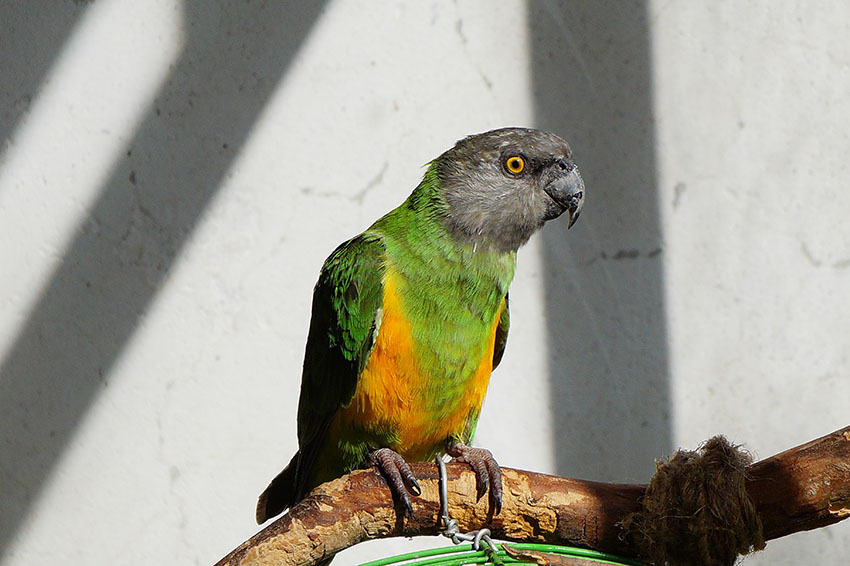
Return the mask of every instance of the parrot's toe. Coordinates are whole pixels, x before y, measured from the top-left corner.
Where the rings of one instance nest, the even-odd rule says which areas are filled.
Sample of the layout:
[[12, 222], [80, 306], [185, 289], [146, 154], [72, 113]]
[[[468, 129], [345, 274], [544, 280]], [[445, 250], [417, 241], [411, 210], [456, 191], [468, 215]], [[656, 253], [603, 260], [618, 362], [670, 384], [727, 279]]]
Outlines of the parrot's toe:
[[494, 514], [499, 514], [501, 509], [503, 490], [502, 480], [500, 467], [490, 451], [482, 448], [476, 448], [461, 444], [453, 444], [447, 447], [447, 454], [472, 466], [476, 475], [479, 499], [489, 489], [490, 500], [494, 510]]
[[408, 490], [417, 496], [421, 494], [421, 489], [407, 462], [397, 453], [389, 448], [381, 448], [371, 453], [370, 458], [370, 463], [378, 468], [387, 481], [395, 499], [403, 504], [408, 517], [413, 518], [413, 510]]

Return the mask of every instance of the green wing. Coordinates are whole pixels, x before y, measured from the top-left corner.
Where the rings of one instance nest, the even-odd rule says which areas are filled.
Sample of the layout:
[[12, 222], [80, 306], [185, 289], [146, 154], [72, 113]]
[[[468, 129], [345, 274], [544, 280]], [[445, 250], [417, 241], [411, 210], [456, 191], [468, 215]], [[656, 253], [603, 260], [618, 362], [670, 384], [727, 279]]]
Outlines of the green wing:
[[297, 491], [301, 492], [306, 487], [305, 483], [320, 448], [329, 422], [338, 409], [349, 404], [354, 395], [359, 376], [366, 364], [374, 344], [377, 314], [381, 308], [383, 295], [384, 247], [380, 240], [373, 235], [361, 234], [338, 247], [325, 262], [314, 290], [311, 322], [307, 340], [297, 421], [300, 456]]
[[493, 370], [497, 367], [501, 361], [506, 345], [508, 332], [510, 323], [509, 302], [508, 294], [505, 294], [504, 305], [501, 311], [499, 321], [495, 335], [495, 341], [493, 359]]

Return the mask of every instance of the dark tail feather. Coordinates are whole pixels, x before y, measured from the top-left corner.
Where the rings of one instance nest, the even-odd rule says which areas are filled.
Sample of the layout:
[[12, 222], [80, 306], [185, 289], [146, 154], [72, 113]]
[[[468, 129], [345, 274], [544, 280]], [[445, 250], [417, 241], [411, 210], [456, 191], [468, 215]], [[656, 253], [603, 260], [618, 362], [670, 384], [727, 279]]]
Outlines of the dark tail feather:
[[300, 451], [292, 459], [287, 467], [275, 477], [259, 498], [256, 509], [256, 520], [259, 525], [267, 520], [281, 513], [295, 503], [297, 494], [296, 477]]

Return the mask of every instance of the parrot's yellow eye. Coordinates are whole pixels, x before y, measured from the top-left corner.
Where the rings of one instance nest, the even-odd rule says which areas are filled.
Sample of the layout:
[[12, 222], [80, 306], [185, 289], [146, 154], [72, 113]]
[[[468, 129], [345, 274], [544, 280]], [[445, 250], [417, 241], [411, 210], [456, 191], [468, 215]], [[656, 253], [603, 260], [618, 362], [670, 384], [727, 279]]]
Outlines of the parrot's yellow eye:
[[525, 168], [525, 162], [523, 158], [519, 156], [509, 156], [505, 162], [505, 166], [508, 171], [513, 174], [518, 174], [522, 172]]

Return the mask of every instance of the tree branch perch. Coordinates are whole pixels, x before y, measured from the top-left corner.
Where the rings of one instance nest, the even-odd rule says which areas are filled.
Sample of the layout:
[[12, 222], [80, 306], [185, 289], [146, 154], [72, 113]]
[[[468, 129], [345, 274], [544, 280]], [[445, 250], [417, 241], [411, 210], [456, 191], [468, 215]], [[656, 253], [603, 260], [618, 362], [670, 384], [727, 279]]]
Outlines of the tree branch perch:
[[[591, 482], [503, 468], [504, 496], [501, 514], [492, 516], [486, 496], [477, 500], [474, 473], [464, 464], [448, 463], [449, 507], [462, 532], [488, 527], [494, 538], [518, 542], [543, 542], [586, 547], [627, 557], [638, 557], [637, 550], [624, 535], [619, 522], [628, 514], [641, 511], [641, 501], [647, 486]], [[316, 488], [308, 497], [218, 562], [216, 566], [271, 566], [312, 564], [363, 541], [386, 537], [436, 535], [441, 532], [437, 471], [432, 463], [415, 463], [411, 465], [423, 491], [420, 497], [412, 497], [414, 518], [403, 519], [403, 510], [395, 506], [385, 482], [375, 469], [359, 470]], [[746, 489], [761, 520], [765, 540], [833, 524], [850, 516], [850, 426], [747, 467]]]

